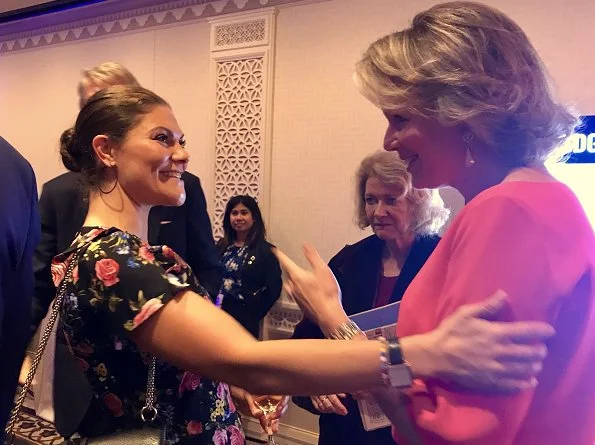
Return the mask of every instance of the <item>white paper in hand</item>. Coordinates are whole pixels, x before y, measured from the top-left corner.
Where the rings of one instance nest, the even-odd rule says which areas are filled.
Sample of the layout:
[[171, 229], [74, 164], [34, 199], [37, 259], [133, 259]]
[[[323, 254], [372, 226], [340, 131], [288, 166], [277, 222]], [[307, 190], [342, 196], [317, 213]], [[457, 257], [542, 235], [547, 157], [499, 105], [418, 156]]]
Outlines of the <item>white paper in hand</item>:
[[[400, 305], [400, 301], [389, 305], [355, 314], [349, 317], [353, 321], [359, 326], [369, 339], [374, 339], [381, 336], [387, 339], [391, 339], [396, 337], [396, 323]], [[358, 400], [358, 405], [363, 425], [366, 431], [370, 431], [391, 426], [389, 419], [385, 416], [380, 407], [373, 398], [367, 398]]]
[[391, 426], [390, 422], [374, 399], [370, 398], [365, 398], [367, 399], [358, 400], [358, 405], [363, 425], [366, 431], [370, 431]]

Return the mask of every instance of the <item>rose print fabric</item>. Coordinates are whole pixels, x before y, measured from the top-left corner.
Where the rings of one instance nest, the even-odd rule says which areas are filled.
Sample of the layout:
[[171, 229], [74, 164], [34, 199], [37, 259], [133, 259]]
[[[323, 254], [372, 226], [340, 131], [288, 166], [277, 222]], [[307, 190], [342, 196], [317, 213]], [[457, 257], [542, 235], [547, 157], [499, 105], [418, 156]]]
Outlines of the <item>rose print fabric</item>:
[[[64, 278], [70, 261], [78, 261], [67, 284], [62, 317], [63, 335], [93, 388], [95, 397], [110, 415], [117, 429], [125, 429], [141, 426], [140, 410], [144, 405], [148, 367], [150, 356], [139, 351], [127, 334], [140, 325], [182, 291], [188, 288], [208, 300], [208, 295], [198, 283], [188, 265], [167, 246], [150, 246], [135, 236], [114, 228], [83, 228], [69, 250], [57, 256], [52, 263], [52, 277], [57, 287]], [[227, 385], [179, 369], [166, 363], [157, 361], [156, 382], [159, 419], [167, 425], [167, 439], [169, 443], [192, 444], [241, 445], [245, 443], [238, 416]], [[83, 247], [75, 259], [74, 255], [78, 247]]]

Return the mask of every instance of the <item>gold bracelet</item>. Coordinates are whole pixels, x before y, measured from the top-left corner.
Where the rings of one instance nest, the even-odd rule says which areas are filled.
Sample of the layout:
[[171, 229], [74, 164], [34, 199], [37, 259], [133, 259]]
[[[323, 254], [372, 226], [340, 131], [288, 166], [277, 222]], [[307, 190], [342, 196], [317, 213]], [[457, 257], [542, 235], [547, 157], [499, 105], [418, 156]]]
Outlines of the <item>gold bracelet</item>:
[[363, 332], [353, 321], [349, 321], [340, 325], [326, 336], [330, 339], [341, 340], [350, 340], [359, 335], [365, 334]]

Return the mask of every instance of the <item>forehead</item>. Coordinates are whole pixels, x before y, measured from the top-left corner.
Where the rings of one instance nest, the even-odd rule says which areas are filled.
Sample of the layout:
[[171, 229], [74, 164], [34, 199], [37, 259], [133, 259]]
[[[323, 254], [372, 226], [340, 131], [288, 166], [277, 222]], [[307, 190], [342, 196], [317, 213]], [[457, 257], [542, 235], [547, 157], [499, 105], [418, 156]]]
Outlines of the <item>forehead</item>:
[[243, 203], [239, 203], [231, 210], [234, 211], [249, 211], [249, 210]]
[[388, 118], [392, 116], [400, 116], [408, 119], [412, 119], [418, 115], [414, 114], [410, 108], [405, 106], [404, 106], [392, 109], [382, 109], [382, 112], [386, 118]]
[[367, 179], [365, 189], [365, 194], [371, 194], [380, 196], [387, 195], [394, 195], [399, 196], [402, 194], [403, 190], [401, 186], [397, 184], [386, 184], [380, 181], [377, 177], [372, 176]]
[[149, 112], [141, 116], [141, 118], [136, 128], [139, 131], [149, 131], [157, 127], [161, 127], [172, 132], [178, 137], [183, 133], [172, 111], [168, 106], [162, 105], [156, 105]]

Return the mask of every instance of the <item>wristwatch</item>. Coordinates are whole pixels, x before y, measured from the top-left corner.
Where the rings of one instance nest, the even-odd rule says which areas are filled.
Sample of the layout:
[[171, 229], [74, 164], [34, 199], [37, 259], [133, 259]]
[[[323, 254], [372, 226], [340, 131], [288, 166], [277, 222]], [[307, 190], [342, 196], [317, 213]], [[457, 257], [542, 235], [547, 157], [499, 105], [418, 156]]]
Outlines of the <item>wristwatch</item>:
[[398, 339], [392, 339], [387, 341], [387, 375], [390, 386], [398, 388], [407, 388], [411, 386], [413, 380], [410, 365], [405, 360], [403, 356], [401, 347]]

